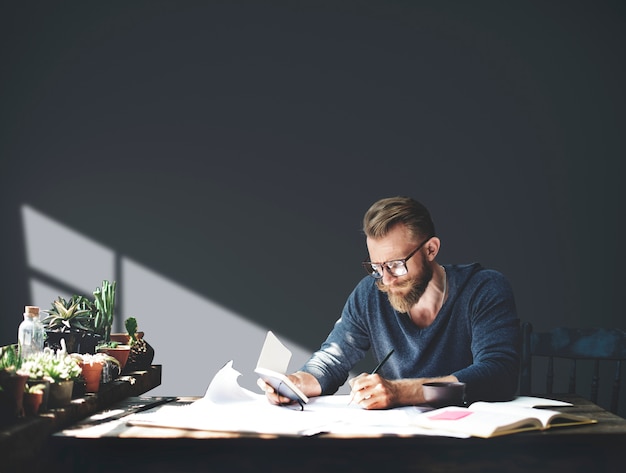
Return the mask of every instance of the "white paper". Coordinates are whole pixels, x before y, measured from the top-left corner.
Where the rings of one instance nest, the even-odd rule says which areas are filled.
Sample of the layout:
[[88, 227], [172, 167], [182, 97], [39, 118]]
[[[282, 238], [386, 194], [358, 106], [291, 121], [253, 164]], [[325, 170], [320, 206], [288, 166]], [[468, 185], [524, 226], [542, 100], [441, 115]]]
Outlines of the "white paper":
[[251, 401], [266, 397], [241, 387], [236, 380], [241, 374], [233, 368], [233, 361], [231, 360], [215, 375], [208, 387], [204, 397], [200, 400], [208, 400], [214, 403], [220, 404], [237, 402], [242, 401]]
[[[350, 435], [442, 435], [466, 438], [468, 435], [424, 428], [416, 425], [415, 418], [431, 407], [410, 406], [383, 410], [366, 410], [355, 404], [350, 404], [348, 395], [321, 396], [311, 398], [302, 411], [298, 404], [287, 406], [277, 406], [270, 404], [265, 395], [242, 388], [236, 380], [242, 374], [235, 370], [232, 359], [214, 376], [203, 398], [187, 406], [164, 405], [148, 411], [127, 416], [128, 424], [135, 425], [211, 431], [304, 436], [327, 432]], [[289, 350], [269, 331], [258, 364], [282, 372], [286, 369], [291, 355]], [[568, 404], [539, 398], [520, 397], [510, 403], [517, 405], [564, 405]]]
[[262, 368], [271, 370], [282, 374], [286, 374], [292, 355], [291, 351], [269, 330], [257, 362], [257, 368]]
[[264, 394], [257, 394], [243, 388], [236, 381], [241, 374], [234, 369], [231, 360], [215, 375], [203, 398], [187, 406], [162, 405], [152, 412], [138, 413], [127, 417], [128, 422], [132, 425], [179, 428], [184, 429], [284, 435], [305, 436], [328, 432], [358, 435], [386, 434], [407, 435], [423, 434], [428, 435], [436, 435], [440, 433], [411, 425], [411, 417], [429, 409], [412, 406], [386, 410], [365, 410], [355, 404], [349, 404], [349, 395], [323, 396], [312, 398], [302, 411], [298, 405], [288, 406], [276, 406], [269, 403]]

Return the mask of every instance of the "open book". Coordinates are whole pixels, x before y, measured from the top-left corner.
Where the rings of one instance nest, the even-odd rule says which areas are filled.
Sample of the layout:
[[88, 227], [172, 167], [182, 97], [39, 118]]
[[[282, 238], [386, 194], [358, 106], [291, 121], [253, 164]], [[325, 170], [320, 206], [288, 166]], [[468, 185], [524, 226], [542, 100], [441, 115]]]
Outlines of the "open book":
[[301, 403], [307, 403], [309, 399], [285, 374], [292, 355], [289, 349], [285, 347], [275, 335], [269, 330], [258, 360], [255, 372], [280, 395]]
[[[476, 437], [488, 438], [531, 430], [545, 430], [549, 428], [596, 423], [596, 420], [581, 416], [547, 409], [522, 406], [545, 405], [563, 406], [568, 404], [555, 401], [552, 405], [548, 399], [521, 397], [512, 401], [506, 402], [490, 402], [478, 401], [467, 407], [446, 407], [430, 411], [414, 418], [413, 423], [418, 426], [452, 432], [463, 433]], [[541, 401], [533, 404], [534, 400]]]

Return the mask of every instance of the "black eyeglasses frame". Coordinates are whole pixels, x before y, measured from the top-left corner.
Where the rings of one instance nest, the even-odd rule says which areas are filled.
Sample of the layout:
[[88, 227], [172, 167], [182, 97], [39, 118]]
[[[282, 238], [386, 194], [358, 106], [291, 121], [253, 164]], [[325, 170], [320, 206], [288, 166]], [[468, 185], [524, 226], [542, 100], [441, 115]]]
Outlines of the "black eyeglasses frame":
[[[407, 256], [404, 258], [379, 263], [368, 261], [363, 261], [362, 265], [367, 273], [375, 279], [382, 279], [385, 268], [391, 276], [397, 277], [402, 276], [408, 273], [408, 269], [406, 266], [406, 262], [424, 246], [433, 236], [430, 236], [425, 240]], [[395, 274], [392, 270], [392, 265], [395, 265], [399, 268], [403, 268], [404, 272], [400, 274]], [[380, 266], [381, 272], [376, 271], [373, 265]]]

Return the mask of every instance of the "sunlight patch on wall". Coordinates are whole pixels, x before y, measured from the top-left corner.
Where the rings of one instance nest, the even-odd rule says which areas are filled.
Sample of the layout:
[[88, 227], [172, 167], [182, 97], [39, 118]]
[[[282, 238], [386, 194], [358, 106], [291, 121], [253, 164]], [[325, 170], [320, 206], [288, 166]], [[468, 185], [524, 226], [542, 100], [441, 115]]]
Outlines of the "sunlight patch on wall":
[[104, 246], [56, 221], [27, 205], [22, 205], [22, 213], [24, 228], [26, 256], [28, 267], [57, 280], [66, 286], [70, 286], [90, 295], [95, 288], [100, 286], [103, 279], [113, 280], [115, 272], [115, 253]]
[[[28, 267], [33, 271], [29, 278], [30, 297], [31, 303], [47, 310], [59, 295], [69, 299], [75, 293], [91, 298], [95, 288], [101, 286], [102, 280], [114, 280], [118, 274], [117, 289], [121, 303], [115, 310], [118, 323], [132, 316], [137, 318], [139, 329], [145, 332], [145, 340], [155, 348], [154, 363], [163, 365], [162, 385], [150, 391], [151, 395], [199, 396], [204, 394], [210, 381], [218, 370], [229, 361], [233, 359], [233, 367], [243, 375], [238, 380], [243, 387], [259, 392], [256, 382], [257, 377], [253, 371], [268, 329], [274, 330], [293, 354], [289, 370], [298, 369], [311, 353], [280, 335], [279, 327], [262, 327], [159, 274], [125, 256], [120, 259], [121, 268], [116, 268], [116, 252], [73, 230], [27, 205], [23, 205], [22, 210]], [[89, 262], [89, 264], [68, 264], [68, 261]]]
[[55, 286], [49, 284], [40, 280], [35, 277], [31, 277], [29, 281], [30, 299], [33, 305], [39, 306], [42, 310], [47, 311], [51, 308], [52, 302], [60, 296], [68, 300], [72, 295], [66, 291]]
[[[203, 395], [213, 375], [229, 361], [233, 359], [233, 367], [243, 375], [238, 380], [243, 387], [258, 391], [256, 384], [257, 377], [253, 371], [268, 329], [244, 319], [235, 313], [199, 295], [131, 260], [124, 257], [122, 261], [122, 274], [124, 293], [124, 315], [137, 317], [140, 329], [146, 333], [146, 340], [156, 348], [155, 363], [163, 365], [163, 385], [155, 390], [159, 395]], [[297, 370], [310, 354], [287, 340], [283, 340], [294, 354], [289, 367]]]

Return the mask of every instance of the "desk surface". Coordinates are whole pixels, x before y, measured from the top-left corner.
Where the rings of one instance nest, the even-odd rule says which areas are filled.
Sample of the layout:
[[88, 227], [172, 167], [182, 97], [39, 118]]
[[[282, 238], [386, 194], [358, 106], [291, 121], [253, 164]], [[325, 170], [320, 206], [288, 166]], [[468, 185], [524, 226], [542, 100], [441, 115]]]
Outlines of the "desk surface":
[[[597, 420], [597, 424], [528, 432], [489, 439], [422, 436], [403, 437], [393, 436], [352, 436], [322, 435], [311, 437], [258, 436], [170, 429], [134, 427], [118, 422], [117, 427], [100, 431], [98, 438], [79, 438], [68, 431], [56, 433], [51, 442], [59, 456], [60, 463], [86, 473], [103, 471], [93, 461], [106, 451], [117, 453], [106, 459], [110, 468], [141, 460], [146, 471], [155, 472], [245, 471], [271, 466], [267, 471], [311, 472], [346, 471], [462, 471], [466, 472], [505, 471], [557, 471], [582, 472], [623, 471], [626, 458], [626, 419], [619, 417], [580, 397], [568, 395], [553, 395], [557, 399], [572, 402], [574, 406], [557, 409], [586, 415]], [[79, 454], [78, 447], [86, 449]]]

